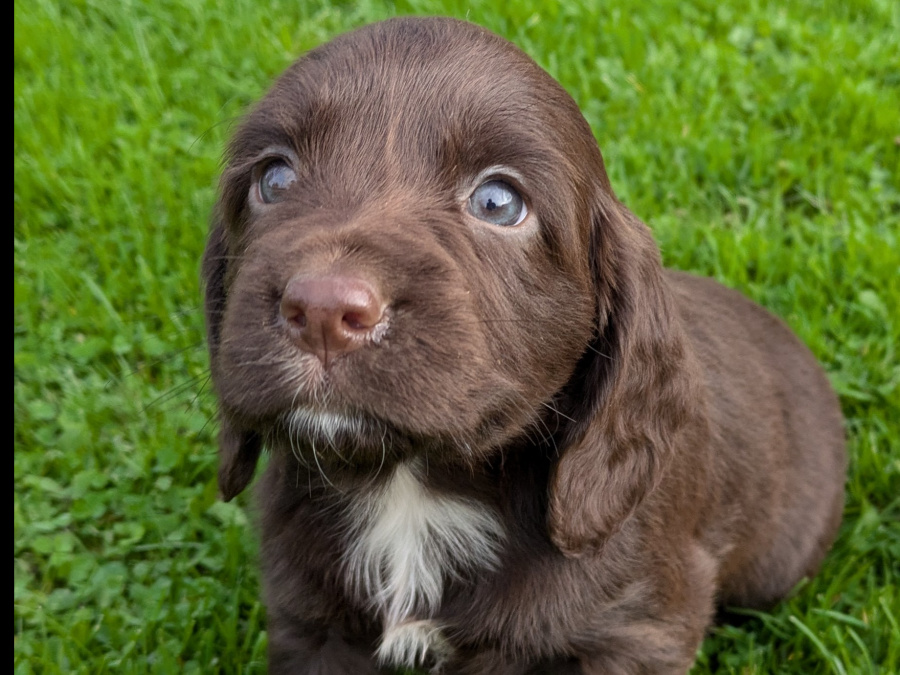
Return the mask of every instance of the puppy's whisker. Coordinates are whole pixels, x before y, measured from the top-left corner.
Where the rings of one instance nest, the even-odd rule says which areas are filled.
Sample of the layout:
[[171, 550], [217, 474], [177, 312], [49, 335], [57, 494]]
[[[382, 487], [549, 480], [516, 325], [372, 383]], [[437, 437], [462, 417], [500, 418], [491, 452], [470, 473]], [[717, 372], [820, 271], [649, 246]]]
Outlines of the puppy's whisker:
[[326, 440], [331, 452], [340, 460], [346, 465], [351, 465], [351, 462], [339, 451], [335, 436], [327, 435]]
[[530, 407], [524, 397], [520, 395], [519, 400], [512, 403], [523, 413], [528, 423], [525, 427], [527, 433], [533, 432], [538, 434], [541, 444], [552, 446], [554, 452], [558, 457], [559, 451], [556, 442], [554, 433], [550, 430], [542, 416]]
[[576, 423], [576, 420], [569, 416], [563, 413], [551, 404], [547, 402], [542, 402], [541, 405], [552, 411], [555, 414], [573, 423]]
[[[190, 377], [186, 380], [170, 388], [163, 393], [153, 399], [141, 408], [141, 412], [144, 413], [157, 406], [177, 398], [180, 394], [186, 391], [192, 391], [197, 387], [197, 383], [203, 381], [205, 387], [205, 383], [209, 381], [209, 373], [208, 372]], [[200, 392], [191, 397], [189, 406], [193, 406]]]
[[297, 432], [293, 425], [295, 425], [294, 418], [288, 418], [288, 438], [292, 454], [297, 460], [299, 465], [307, 466], [305, 461], [296, 445], [296, 438]]
[[[205, 376], [196, 393], [190, 400], [188, 405], [189, 409], [195, 407], [199, 402], [201, 397], [207, 392], [207, 388], [211, 381], [211, 371], [207, 368], [205, 371]], [[204, 376], [200, 374], [195, 381], [199, 381], [199, 378]]]
[[607, 354], [600, 351], [591, 344], [586, 345], [586, 349], [598, 355], [611, 361], [615, 362], [615, 358], [612, 356]]
[[334, 490], [339, 493], [343, 493], [343, 490], [339, 489], [329, 478], [321, 465], [319, 461], [318, 451], [314, 440], [310, 439], [310, 443], [312, 452], [311, 453], [316, 465], [320, 477]]
[[[195, 145], [204, 139], [216, 129], [222, 126], [228, 126], [230, 127], [240, 121], [241, 117], [239, 116], [233, 116], [229, 117], [223, 117], [211, 125], [194, 139], [189, 147], [189, 151], [193, 151]], [[224, 103], [220, 110], [220, 111], [231, 101]]]
[[381, 449], [382, 447], [381, 461], [377, 469], [371, 478], [367, 483], [367, 487], [370, 487], [375, 484], [384, 466], [387, 453], [385, 438], [388, 430], [384, 427], [381, 438]]

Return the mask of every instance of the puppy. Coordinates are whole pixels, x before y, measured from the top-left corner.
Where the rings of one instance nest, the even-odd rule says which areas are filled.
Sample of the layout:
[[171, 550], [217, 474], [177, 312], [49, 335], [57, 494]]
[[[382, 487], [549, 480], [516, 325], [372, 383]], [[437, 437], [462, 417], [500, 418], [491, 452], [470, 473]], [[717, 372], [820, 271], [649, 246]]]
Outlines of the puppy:
[[231, 143], [203, 265], [212, 378], [221, 403], [220, 488], [227, 501], [247, 487], [263, 447], [272, 455], [258, 487], [271, 673], [362, 673], [417, 666], [443, 673], [685, 673], [719, 604], [764, 608], [785, 596], [800, 579], [816, 571], [840, 524], [846, 461], [840, 407], [821, 368], [782, 322], [737, 293], [710, 280], [664, 270], [648, 228], [615, 198], [591, 130], [566, 92], [515, 46], [477, 26], [445, 18], [400, 18], [369, 26], [316, 48], [289, 68], [243, 122]]

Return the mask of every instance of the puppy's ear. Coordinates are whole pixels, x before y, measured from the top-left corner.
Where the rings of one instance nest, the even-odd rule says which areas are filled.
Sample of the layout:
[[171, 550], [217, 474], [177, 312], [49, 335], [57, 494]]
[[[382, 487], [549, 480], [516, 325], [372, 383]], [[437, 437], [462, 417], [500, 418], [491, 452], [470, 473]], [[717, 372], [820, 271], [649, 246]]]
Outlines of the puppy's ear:
[[[224, 227], [218, 219], [211, 229], [204, 254], [201, 273], [205, 289], [204, 303], [207, 328], [207, 338], [212, 368], [214, 373], [221, 335], [221, 328], [226, 302], [226, 281], [229, 255]], [[218, 481], [223, 500], [229, 501], [246, 488], [252, 479], [262, 446], [260, 437], [254, 432], [238, 428], [226, 414], [221, 419]]]
[[684, 336], [662, 270], [659, 253], [647, 227], [616, 200], [605, 188], [595, 202], [592, 223], [591, 259], [597, 302], [596, 336], [579, 363], [565, 393], [566, 407], [575, 421], [561, 442], [559, 458], [550, 479], [548, 514], [549, 531], [554, 544], [565, 554], [572, 557], [599, 551], [649, 493], [656, 488], [679, 441], [680, 432], [698, 405], [694, 396], [693, 375], [686, 356]]
[[237, 429], [227, 418], [222, 418], [219, 442], [220, 443], [219, 458], [218, 483], [222, 499], [227, 502], [244, 490], [253, 478], [257, 462], [261, 453], [262, 444], [259, 435], [255, 432]]

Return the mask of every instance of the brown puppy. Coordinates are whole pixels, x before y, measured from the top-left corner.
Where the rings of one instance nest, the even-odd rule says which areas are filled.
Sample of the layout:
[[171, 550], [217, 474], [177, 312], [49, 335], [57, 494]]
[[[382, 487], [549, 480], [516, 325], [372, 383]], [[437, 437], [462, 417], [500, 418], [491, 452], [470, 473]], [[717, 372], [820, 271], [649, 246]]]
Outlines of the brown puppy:
[[778, 318], [713, 281], [664, 270], [649, 231], [614, 195], [590, 129], [566, 92], [515, 46], [479, 27], [449, 19], [389, 20], [337, 38], [297, 61], [245, 119], [231, 146], [203, 266], [213, 380], [222, 404], [220, 489], [228, 500], [248, 485], [263, 446], [272, 454], [259, 489], [271, 673], [365, 673], [413, 664], [448, 673], [683, 673], [689, 668], [717, 603], [767, 607], [816, 570], [835, 534], [842, 511], [845, 453], [839, 403], [813, 357]]

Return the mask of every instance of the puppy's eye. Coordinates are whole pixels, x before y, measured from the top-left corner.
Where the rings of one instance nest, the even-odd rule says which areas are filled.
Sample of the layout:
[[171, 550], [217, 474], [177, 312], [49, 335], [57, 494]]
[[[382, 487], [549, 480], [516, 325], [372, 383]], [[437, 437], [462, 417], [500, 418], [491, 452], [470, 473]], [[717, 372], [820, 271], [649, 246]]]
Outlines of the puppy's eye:
[[296, 175], [294, 171], [284, 160], [277, 159], [267, 164], [262, 170], [257, 181], [257, 188], [260, 201], [268, 204], [281, 201], [284, 197], [285, 193], [296, 181]]
[[515, 189], [504, 181], [494, 179], [486, 182], [477, 187], [469, 199], [469, 210], [472, 215], [481, 220], [492, 224], [506, 227], [518, 225], [527, 216], [527, 209], [523, 199]]

